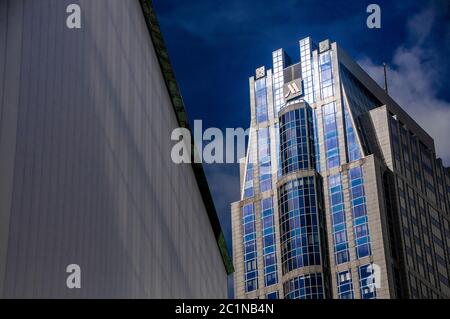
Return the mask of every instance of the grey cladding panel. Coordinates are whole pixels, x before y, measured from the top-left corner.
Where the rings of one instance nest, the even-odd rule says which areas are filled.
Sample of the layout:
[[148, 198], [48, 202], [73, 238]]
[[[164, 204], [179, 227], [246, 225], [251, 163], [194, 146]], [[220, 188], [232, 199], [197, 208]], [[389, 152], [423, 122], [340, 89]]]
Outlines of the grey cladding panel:
[[[19, 21], [23, 29], [22, 56], [18, 55], [13, 63], [20, 71], [20, 99], [17, 104], [17, 140], [14, 164], [14, 176], [7, 256], [5, 266], [4, 297], [61, 297], [65, 298], [88, 297], [193, 297], [226, 297], [226, 273], [191, 166], [173, 164], [170, 157], [171, 146], [170, 135], [177, 122], [138, 0], [78, 0], [82, 10], [82, 30], [70, 30], [65, 27], [66, 6], [74, 1], [25, 0], [23, 14]], [[67, 289], [65, 268], [70, 263], [80, 264], [82, 271], [82, 289]], [[11, 7], [18, 9], [21, 1], [5, 1]], [[0, 30], [0, 42], [4, 41], [4, 31]], [[5, 249], [3, 240], [0, 247]]]

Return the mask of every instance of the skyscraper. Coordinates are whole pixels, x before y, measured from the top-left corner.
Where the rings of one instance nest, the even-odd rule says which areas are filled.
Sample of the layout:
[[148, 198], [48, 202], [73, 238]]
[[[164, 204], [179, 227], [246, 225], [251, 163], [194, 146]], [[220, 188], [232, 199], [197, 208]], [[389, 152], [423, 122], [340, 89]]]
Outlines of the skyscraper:
[[[76, 0], [80, 10], [80, 28], [69, 28], [66, 24], [69, 15], [66, 10], [75, 1], [29, 0], [1, 0], [0, 5], [0, 298], [227, 298], [227, 272], [232, 271], [220, 225], [201, 164], [175, 164], [171, 157], [171, 133], [178, 127], [188, 128], [187, 116], [151, 4], [149, 0]], [[80, 286], [75, 287], [68, 285], [70, 265], [79, 265]]]
[[436, 156], [433, 139], [335, 43], [325, 40], [316, 46], [309, 37], [299, 41], [300, 62], [292, 61], [282, 48], [273, 52], [273, 69], [259, 67], [249, 81], [250, 89], [251, 128], [246, 158], [241, 161], [241, 199], [231, 205], [234, 267], [234, 289], [236, 298], [302, 298], [309, 299], [332, 298], [350, 299], [399, 298], [450, 298], [449, 277], [450, 219], [450, 172]]

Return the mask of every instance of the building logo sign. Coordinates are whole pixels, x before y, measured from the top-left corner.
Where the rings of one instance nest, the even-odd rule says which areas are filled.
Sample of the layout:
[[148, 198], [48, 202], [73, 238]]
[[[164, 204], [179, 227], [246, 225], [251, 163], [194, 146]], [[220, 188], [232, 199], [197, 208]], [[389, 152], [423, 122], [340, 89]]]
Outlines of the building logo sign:
[[329, 50], [330, 48], [330, 42], [327, 38], [327, 40], [321, 41], [319, 44], [319, 53], [322, 53]]
[[283, 89], [284, 97], [286, 101], [297, 97], [303, 95], [302, 84], [302, 83], [301, 79], [297, 79], [292, 81], [285, 84]]
[[264, 77], [266, 72], [265, 71], [265, 67], [263, 66], [257, 69], [256, 70], [256, 79], [258, 79]]

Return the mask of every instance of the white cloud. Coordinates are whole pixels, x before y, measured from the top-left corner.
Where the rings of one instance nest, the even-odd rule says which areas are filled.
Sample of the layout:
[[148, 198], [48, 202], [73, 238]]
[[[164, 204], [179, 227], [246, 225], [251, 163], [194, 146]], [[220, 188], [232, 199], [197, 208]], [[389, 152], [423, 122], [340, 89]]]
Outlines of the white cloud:
[[[440, 62], [440, 56], [426, 44], [427, 39], [431, 36], [436, 13], [434, 9], [430, 7], [412, 17], [408, 23], [408, 44], [400, 46], [396, 49], [388, 68], [388, 85], [389, 93], [399, 105], [407, 111], [434, 139], [438, 158], [442, 158], [445, 164], [450, 165], [450, 102], [438, 98], [438, 89], [446, 79], [443, 78], [442, 65], [446, 65], [448, 61]], [[364, 58], [357, 62], [379, 83], [384, 83], [382, 66], [375, 65], [370, 59]]]

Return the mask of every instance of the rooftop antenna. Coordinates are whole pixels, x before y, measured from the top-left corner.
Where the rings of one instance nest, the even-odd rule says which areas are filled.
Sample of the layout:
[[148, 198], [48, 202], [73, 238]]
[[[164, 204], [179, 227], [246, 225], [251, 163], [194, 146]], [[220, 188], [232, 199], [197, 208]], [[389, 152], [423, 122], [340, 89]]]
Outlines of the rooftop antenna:
[[387, 67], [386, 63], [383, 63], [384, 73], [384, 88], [386, 93], [388, 93], [387, 77]]

